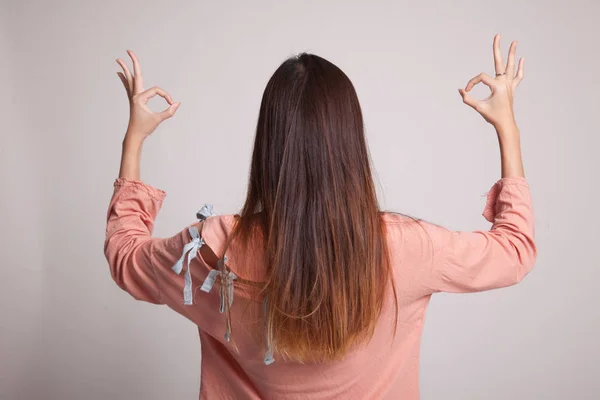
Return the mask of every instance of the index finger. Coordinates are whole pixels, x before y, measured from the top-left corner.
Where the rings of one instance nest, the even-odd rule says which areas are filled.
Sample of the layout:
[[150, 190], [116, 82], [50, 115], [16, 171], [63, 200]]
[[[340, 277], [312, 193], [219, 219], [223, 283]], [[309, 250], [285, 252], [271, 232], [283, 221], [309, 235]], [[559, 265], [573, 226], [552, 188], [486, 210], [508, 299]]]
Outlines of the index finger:
[[475, 77], [470, 80], [467, 84], [464, 91], [468, 92], [476, 85], [481, 82], [482, 82], [491, 89], [494, 84], [494, 79], [490, 76], [484, 73], [481, 73]]
[[500, 34], [496, 34], [494, 38], [493, 46], [493, 50], [495, 67], [495, 73], [498, 74], [503, 74], [505, 71], [504, 65], [500, 49]]
[[128, 50], [127, 52], [131, 58], [133, 63], [134, 70], [133, 89], [133, 94], [137, 94], [143, 91], [144, 86], [143, 82], [143, 78], [139, 62], [136, 55], [132, 50]]

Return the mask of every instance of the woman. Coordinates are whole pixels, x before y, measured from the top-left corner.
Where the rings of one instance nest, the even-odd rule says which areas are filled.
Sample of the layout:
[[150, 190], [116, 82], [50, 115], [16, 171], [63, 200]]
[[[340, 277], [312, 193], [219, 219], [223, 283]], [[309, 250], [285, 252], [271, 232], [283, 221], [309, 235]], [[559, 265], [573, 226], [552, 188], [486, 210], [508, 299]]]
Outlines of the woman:
[[[196, 323], [202, 343], [202, 370], [200, 398], [273, 399], [418, 399], [419, 341], [430, 296], [437, 292], [474, 292], [515, 285], [528, 273], [535, 263], [534, 222], [529, 188], [523, 172], [518, 129], [513, 116], [513, 92], [523, 77], [523, 58], [515, 75], [516, 41], [511, 44], [506, 67], [501, 57], [498, 34], [493, 44], [496, 78], [481, 73], [459, 91], [463, 101], [481, 114], [496, 129], [501, 151], [502, 175], [489, 192], [484, 215], [493, 225], [489, 231], [454, 232], [430, 223], [379, 209], [373, 184], [360, 107], [352, 82], [335, 65], [315, 55], [303, 54], [286, 60], [275, 72], [264, 91], [258, 121], [246, 201], [239, 214], [213, 215], [211, 205], [205, 205], [197, 214], [199, 220], [167, 239], [152, 238], [153, 223], [166, 193], [139, 180], [140, 159], [143, 141], [164, 120], [173, 116], [180, 105], [159, 87], [145, 90], [139, 63], [132, 51], [133, 75], [121, 59], [121, 77], [130, 99], [130, 120], [123, 144], [121, 167], [108, 213], [105, 252], [115, 282], [136, 299], [166, 305]], [[145, 103], [157, 94], [170, 104], [164, 112], [153, 113]], [[492, 89], [485, 101], [472, 98], [468, 92], [481, 81]]]

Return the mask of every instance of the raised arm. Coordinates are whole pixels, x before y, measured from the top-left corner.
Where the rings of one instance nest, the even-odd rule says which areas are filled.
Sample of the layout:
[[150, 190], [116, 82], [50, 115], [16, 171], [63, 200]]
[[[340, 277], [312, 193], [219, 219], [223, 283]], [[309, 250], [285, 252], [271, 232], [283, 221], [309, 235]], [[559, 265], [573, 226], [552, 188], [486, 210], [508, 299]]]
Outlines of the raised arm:
[[[140, 180], [140, 160], [143, 142], [162, 122], [173, 116], [180, 106], [180, 102], [173, 102], [170, 95], [159, 87], [153, 87], [144, 91], [143, 78], [139, 62], [134, 52], [129, 49], [128, 53], [132, 60], [134, 69], [133, 76], [126, 64], [120, 59], [116, 60], [124, 71], [117, 73], [124, 85], [128, 97], [130, 108], [130, 118], [123, 144], [121, 164], [119, 178], [134, 180]], [[147, 102], [157, 95], [163, 97], [170, 106], [162, 112], [154, 112], [147, 107]]]
[[[433, 255], [427, 263], [422, 282], [429, 292], [475, 292], [513, 285], [521, 281], [534, 266], [537, 250], [534, 240], [534, 217], [529, 186], [524, 176], [520, 144], [520, 136], [513, 112], [514, 90], [523, 78], [523, 58], [518, 64], [518, 69], [515, 75], [515, 64], [516, 42], [511, 43], [507, 64], [503, 63], [499, 44], [500, 36], [495, 35], [493, 47], [496, 78], [483, 73], [470, 80], [464, 89], [458, 89], [464, 102], [476, 110], [495, 128], [500, 145], [502, 178], [494, 185], [489, 193], [484, 215], [493, 225], [489, 231], [456, 232], [430, 223], [421, 222], [422, 229], [418, 240], [427, 244]], [[476, 100], [468, 94], [474, 86], [482, 81], [492, 90], [490, 96], [483, 100]]]
[[[160, 123], [174, 115], [180, 103], [173, 102], [168, 93], [157, 87], [144, 90], [142, 74], [138, 59], [132, 51], [127, 51], [133, 62], [134, 75], [122, 60], [116, 59], [124, 71], [118, 73], [125, 87], [130, 107], [130, 118], [123, 144], [120, 170], [108, 211], [104, 250], [113, 278], [118, 285], [137, 299], [155, 303], [161, 302], [160, 293], [152, 260], [158, 249], [164, 248], [168, 241], [151, 238], [154, 222], [166, 193], [140, 182], [140, 160], [143, 142], [156, 128]], [[151, 111], [146, 104], [148, 100], [157, 95], [163, 97], [170, 105], [165, 111], [157, 113]], [[170, 241], [174, 243], [180, 238], [176, 236]]]

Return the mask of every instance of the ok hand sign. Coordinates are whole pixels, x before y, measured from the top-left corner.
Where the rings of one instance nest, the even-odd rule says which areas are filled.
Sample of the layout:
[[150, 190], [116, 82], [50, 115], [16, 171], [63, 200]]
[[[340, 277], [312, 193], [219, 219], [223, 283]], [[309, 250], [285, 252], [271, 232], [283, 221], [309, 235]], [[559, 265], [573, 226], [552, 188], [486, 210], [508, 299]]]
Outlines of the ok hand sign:
[[[115, 60], [122, 67], [123, 73], [119, 72], [117, 73], [124, 85], [128, 96], [130, 107], [130, 118], [127, 133], [129, 135], [138, 136], [143, 139], [152, 133], [160, 123], [174, 115], [180, 104], [179, 102], [174, 102], [169, 94], [162, 89], [156, 86], [149, 89], [145, 90], [139, 61], [133, 51], [129, 50], [127, 52], [133, 62], [134, 74], [132, 75], [126, 64], [120, 59]], [[162, 112], [153, 112], [147, 105], [148, 100], [157, 95], [165, 99], [170, 106]]]
[[[517, 42], [513, 41], [510, 46], [507, 64], [504, 66], [500, 49], [500, 36], [498, 33], [494, 38], [493, 49], [496, 77], [494, 78], [484, 73], [478, 75], [469, 81], [465, 88], [459, 90], [465, 104], [469, 105], [482, 115], [484, 119], [493, 125], [497, 128], [506, 124], [514, 124], [513, 101], [515, 89], [522, 79], [524, 72], [524, 58], [519, 59], [518, 68], [515, 77], [515, 57]], [[467, 94], [474, 86], [482, 82], [490, 88], [491, 94], [486, 99], [478, 100]]]

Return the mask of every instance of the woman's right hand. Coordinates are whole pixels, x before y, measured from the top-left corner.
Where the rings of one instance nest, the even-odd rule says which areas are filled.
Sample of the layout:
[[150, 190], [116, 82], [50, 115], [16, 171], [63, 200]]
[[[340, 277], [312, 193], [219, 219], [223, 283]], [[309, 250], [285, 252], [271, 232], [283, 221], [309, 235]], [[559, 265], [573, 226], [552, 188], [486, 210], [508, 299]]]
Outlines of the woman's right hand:
[[[523, 66], [524, 62], [524, 57], [519, 60], [516, 76], [514, 71], [515, 63], [515, 57], [517, 42], [513, 41], [510, 46], [508, 59], [505, 67], [500, 50], [500, 35], [498, 34], [494, 37], [493, 48], [496, 78], [494, 78], [484, 73], [478, 75], [469, 81], [464, 89], [458, 89], [461, 95], [464, 103], [470, 106], [482, 115], [485, 120], [493, 125], [498, 130], [503, 130], [508, 126], [515, 125], [513, 109], [513, 99], [515, 89], [522, 79], [524, 72]], [[467, 93], [479, 82], [482, 82], [490, 88], [491, 92], [490, 96], [482, 100], [475, 99]]]

